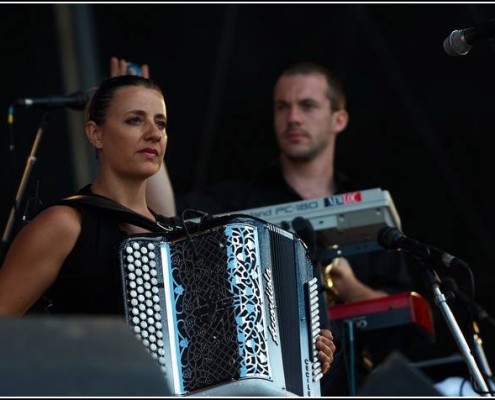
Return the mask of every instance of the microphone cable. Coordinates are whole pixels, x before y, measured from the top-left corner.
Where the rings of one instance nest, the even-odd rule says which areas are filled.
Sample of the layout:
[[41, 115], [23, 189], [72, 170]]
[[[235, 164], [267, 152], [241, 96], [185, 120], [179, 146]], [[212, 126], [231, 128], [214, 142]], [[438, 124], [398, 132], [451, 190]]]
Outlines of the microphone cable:
[[194, 258], [196, 262], [199, 258], [199, 256], [196, 247], [196, 245], [192, 237], [188, 228], [186, 218], [186, 214], [191, 213], [195, 214], [200, 216], [200, 221], [198, 224], [199, 227], [204, 219], [212, 218], [211, 214], [203, 212], [198, 210], [192, 209], [186, 209], [182, 211], [180, 219], [181, 226], [183, 229], [193, 252]]

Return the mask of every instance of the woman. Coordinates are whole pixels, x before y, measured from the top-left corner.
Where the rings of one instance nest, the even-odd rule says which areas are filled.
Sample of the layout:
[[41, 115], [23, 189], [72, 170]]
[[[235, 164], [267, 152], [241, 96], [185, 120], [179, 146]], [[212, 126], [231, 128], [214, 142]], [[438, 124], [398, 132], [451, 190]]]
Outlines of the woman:
[[[148, 180], [147, 195], [147, 201], [154, 209], [159, 210], [165, 215], [169, 217], [175, 215], [176, 211], [173, 188], [164, 162], [158, 173], [153, 176]], [[150, 69], [148, 64], [143, 64], [139, 66], [122, 58], [114, 57], [110, 57], [110, 76], [136, 75], [138, 74], [149, 79], [150, 75]], [[323, 373], [328, 372], [330, 365], [333, 361], [333, 355], [335, 351], [335, 347], [332, 334], [329, 330], [323, 329], [317, 345], [320, 351], [319, 356], [323, 366]]]
[[[43, 211], [19, 233], [12, 245], [0, 270], [0, 316], [22, 316], [46, 293], [52, 313], [121, 314], [116, 271], [112, 260], [114, 248], [126, 234], [140, 232], [144, 229], [128, 224], [114, 222], [89, 211], [61, 205], [55, 205]], [[167, 122], [166, 107], [161, 89], [150, 80], [133, 76], [124, 76], [104, 80], [88, 105], [85, 131], [88, 139], [96, 151], [99, 162], [96, 179], [79, 193], [90, 193], [111, 199], [150, 220], [155, 221], [157, 216], [147, 207], [145, 195], [146, 180], [160, 169], [167, 144], [166, 126]]]
[[[0, 316], [22, 316], [41, 299], [48, 301], [46, 306], [52, 313], [81, 314], [122, 314], [121, 285], [114, 257], [116, 247], [126, 235], [147, 231], [134, 225], [109, 218], [106, 214], [82, 207], [72, 207], [65, 205], [54, 205], [44, 210], [19, 233], [10, 248], [0, 272]], [[146, 204], [146, 181], [161, 169], [167, 142], [167, 113], [163, 95], [158, 86], [149, 79], [130, 75], [111, 77], [102, 83], [88, 105], [85, 131], [88, 139], [96, 150], [99, 163], [97, 175], [94, 181], [78, 193], [111, 200], [139, 214], [149, 222], [157, 221], [158, 216]], [[319, 358], [327, 369], [332, 361], [335, 348], [330, 331], [324, 330], [318, 340]]]

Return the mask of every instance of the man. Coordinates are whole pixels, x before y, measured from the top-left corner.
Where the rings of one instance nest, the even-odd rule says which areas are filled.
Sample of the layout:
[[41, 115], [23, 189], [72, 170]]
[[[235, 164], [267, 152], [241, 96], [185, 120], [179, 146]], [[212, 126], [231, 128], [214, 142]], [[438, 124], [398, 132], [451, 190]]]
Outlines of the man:
[[[283, 71], [274, 86], [274, 128], [280, 152], [278, 157], [251, 181], [229, 181], [220, 183], [199, 191], [195, 191], [176, 197], [177, 211], [195, 209], [214, 214], [229, 212], [308, 199], [326, 197], [336, 194], [356, 190], [348, 179], [334, 169], [335, 144], [338, 136], [346, 128], [349, 118], [346, 108], [346, 99], [341, 83], [325, 67], [312, 63], [298, 63]], [[399, 255], [379, 251], [371, 253], [353, 255], [333, 263], [331, 274], [334, 288], [343, 302], [351, 302], [374, 299], [396, 293], [410, 290], [411, 282], [407, 266]], [[329, 375], [323, 381], [322, 395], [344, 395], [348, 393], [344, 366], [338, 367], [339, 357], [336, 357]], [[158, 211], [164, 209], [165, 196], [150, 201]]]
[[[200, 191], [190, 192], [177, 199], [177, 210], [196, 209], [215, 214], [328, 196], [356, 190], [348, 179], [334, 169], [335, 145], [338, 135], [346, 128], [349, 118], [346, 108], [346, 99], [340, 82], [324, 67], [310, 63], [299, 63], [288, 68], [279, 76], [274, 89], [274, 128], [280, 151], [279, 157], [259, 173], [252, 182], [230, 181], [220, 183]], [[373, 299], [409, 289], [410, 281], [408, 269], [399, 257], [383, 252], [358, 255], [353, 258], [352, 269], [345, 258], [334, 264], [331, 274], [334, 286], [343, 301], [348, 302]], [[375, 260], [373, 270], [361, 264], [369, 264], [371, 259]]]
[[[334, 165], [336, 139], [348, 124], [349, 116], [346, 110], [346, 99], [341, 83], [324, 67], [310, 63], [300, 63], [287, 68], [279, 77], [274, 88], [274, 128], [280, 152], [278, 158], [270, 165], [259, 173], [253, 182], [224, 182], [204, 190], [189, 193], [177, 201], [178, 209], [193, 208], [213, 213], [241, 210], [308, 199], [326, 197], [345, 192], [356, 190], [346, 178], [335, 170]], [[381, 252], [354, 255], [333, 264], [331, 275], [333, 286], [342, 301], [351, 302], [374, 299], [394, 293], [410, 290], [411, 282], [407, 267], [400, 255]], [[345, 356], [342, 352], [335, 359], [330, 374], [322, 380], [322, 395], [345, 395], [350, 393], [344, 366]], [[366, 376], [366, 365], [357, 365], [358, 386]], [[346, 338], [339, 337], [341, 344]]]

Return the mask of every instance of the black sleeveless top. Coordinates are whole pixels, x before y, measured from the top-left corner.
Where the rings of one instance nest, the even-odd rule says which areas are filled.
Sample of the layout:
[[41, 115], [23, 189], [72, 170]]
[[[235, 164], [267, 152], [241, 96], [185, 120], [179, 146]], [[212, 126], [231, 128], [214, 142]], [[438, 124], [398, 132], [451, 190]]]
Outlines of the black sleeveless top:
[[[47, 312], [57, 314], [116, 314], [120, 315], [124, 314], [120, 272], [116, 261], [118, 245], [127, 234], [119, 229], [119, 222], [111, 218], [105, 218], [105, 212], [98, 212], [91, 208], [75, 204], [74, 207], [81, 213], [81, 231], [74, 247], [67, 257], [55, 282], [30, 312]], [[78, 192], [78, 194], [92, 194], [89, 184]]]

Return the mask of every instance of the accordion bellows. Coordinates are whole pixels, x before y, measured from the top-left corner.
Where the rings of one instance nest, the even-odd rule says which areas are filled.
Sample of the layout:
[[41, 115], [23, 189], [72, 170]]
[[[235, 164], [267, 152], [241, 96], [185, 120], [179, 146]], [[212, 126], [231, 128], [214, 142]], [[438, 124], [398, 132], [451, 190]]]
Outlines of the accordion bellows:
[[316, 356], [315, 342], [320, 330], [317, 283], [305, 245], [293, 234], [265, 221], [245, 216], [234, 215], [213, 219], [169, 235], [154, 233], [128, 236], [119, 247], [119, 262], [122, 278], [126, 319], [131, 328], [163, 370], [170, 394], [176, 396], [320, 396], [321, 366]]

